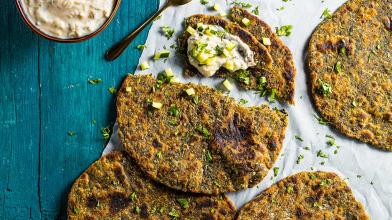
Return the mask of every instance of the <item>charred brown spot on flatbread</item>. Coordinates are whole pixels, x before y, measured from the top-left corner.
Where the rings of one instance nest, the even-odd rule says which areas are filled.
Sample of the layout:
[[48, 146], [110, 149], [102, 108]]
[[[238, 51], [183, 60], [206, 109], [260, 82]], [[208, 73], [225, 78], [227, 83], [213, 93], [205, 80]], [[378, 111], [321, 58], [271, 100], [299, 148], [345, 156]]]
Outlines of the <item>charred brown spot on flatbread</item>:
[[[264, 105], [260, 107], [248, 108], [241, 106], [234, 100], [213, 89], [201, 85], [173, 83], [160, 85], [159, 89], [151, 89], [156, 86], [157, 81], [150, 76], [130, 76], [124, 81], [123, 88], [132, 87], [137, 93], [127, 93], [124, 89], [120, 90], [117, 102], [119, 129], [119, 134], [126, 150], [130, 152], [136, 163], [155, 180], [170, 187], [183, 191], [199, 193], [214, 194], [231, 191], [235, 191], [253, 186], [262, 180], [267, 174], [269, 169], [276, 160], [281, 148], [287, 125], [287, 114]], [[162, 109], [150, 109], [148, 114], [145, 114], [145, 104], [149, 100], [162, 103]], [[195, 103], [194, 98], [184, 94], [184, 90], [193, 88], [199, 101]], [[178, 117], [168, 114], [169, 108], [174, 105], [181, 113]], [[273, 149], [269, 148], [272, 140]]]
[[[198, 219], [207, 213], [213, 219], [233, 219], [234, 213], [234, 208], [228, 199], [224, 196], [218, 196], [214, 197], [208, 196], [189, 194], [178, 192], [156, 183], [143, 173], [132, 161], [131, 157], [126, 152], [113, 152], [97, 161], [81, 175], [79, 179], [75, 181], [68, 198], [68, 219], [171, 219], [175, 214], [184, 219]], [[116, 170], [122, 170], [125, 177], [124, 183], [119, 185]], [[179, 204], [179, 198], [187, 202], [186, 207]], [[211, 213], [211, 209], [225, 211]], [[205, 204], [203, 207], [197, 204]]]
[[109, 194], [110, 206], [110, 211], [114, 214], [128, 207], [131, 201], [131, 199], [126, 197], [123, 193], [115, 192], [116, 193]]
[[327, 120], [333, 126], [344, 134], [355, 139], [371, 144], [380, 149], [392, 151], [392, 123], [385, 115], [392, 114], [392, 65], [391, 61], [392, 51], [392, 34], [390, 30], [390, 19], [392, 15], [392, 3], [388, 0], [350, 0], [343, 5], [333, 14], [332, 18], [326, 20], [319, 25], [314, 32], [309, 43], [308, 56], [308, 63], [313, 100], [321, 116]]
[[258, 219], [323, 219], [326, 215], [330, 219], [345, 219], [368, 220], [369, 218], [363, 206], [355, 198], [352, 192], [345, 182], [339, 177], [333, 173], [319, 172], [302, 172], [286, 178], [277, 183], [264, 191], [253, 200], [241, 208], [238, 214], [237, 220]]

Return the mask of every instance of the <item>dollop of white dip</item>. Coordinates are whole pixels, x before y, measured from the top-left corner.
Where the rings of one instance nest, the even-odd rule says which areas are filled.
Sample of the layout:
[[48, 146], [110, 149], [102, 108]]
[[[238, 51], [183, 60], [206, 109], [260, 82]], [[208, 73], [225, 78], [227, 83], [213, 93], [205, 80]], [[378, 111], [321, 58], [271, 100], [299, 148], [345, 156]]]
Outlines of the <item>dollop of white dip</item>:
[[190, 64], [194, 66], [201, 74], [207, 77], [213, 76], [222, 66], [231, 72], [234, 72], [241, 69], [244, 70], [256, 65], [254, 57], [254, 53], [247, 44], [242, 41], [239, 37], [231, 34], [221, 27], [216, 25], [212, 25], [198, 24], [197, 31], [190, 27], [186, 30], [192, 35], [188, 39], [188, 56]]
[[24, 9], [27, 13], [30, 20], [38, 28], [49, 35], [65, 39], [85, 36], [92, 33], [100, 28], [110, 16], [114, 7], [115, 0], [22, 0]]

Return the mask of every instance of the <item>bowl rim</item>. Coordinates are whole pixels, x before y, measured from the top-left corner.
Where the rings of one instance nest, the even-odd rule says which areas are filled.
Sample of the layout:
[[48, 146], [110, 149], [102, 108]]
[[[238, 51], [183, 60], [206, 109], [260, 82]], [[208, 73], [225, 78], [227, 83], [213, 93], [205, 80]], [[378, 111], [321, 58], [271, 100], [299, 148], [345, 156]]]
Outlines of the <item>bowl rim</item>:
[[122, 0], [115, 0], [115, 3], [112, 11], [110, 15], [106, 21], [95, 31], [87, 35], [81, 37], [69, 38], [59, 38], [48, 34], [41, 30], [35, 25], [32, 22], [24, 9], [23, 5], [22, 0], [15, 0], [17, 8], [24, 22], [33, 32], [42, 37], [49, 40], [62, 43], [75, 43], [84, 41], [94, 37], [104, 30], [111, 22], [116, 14], [120, 6]]

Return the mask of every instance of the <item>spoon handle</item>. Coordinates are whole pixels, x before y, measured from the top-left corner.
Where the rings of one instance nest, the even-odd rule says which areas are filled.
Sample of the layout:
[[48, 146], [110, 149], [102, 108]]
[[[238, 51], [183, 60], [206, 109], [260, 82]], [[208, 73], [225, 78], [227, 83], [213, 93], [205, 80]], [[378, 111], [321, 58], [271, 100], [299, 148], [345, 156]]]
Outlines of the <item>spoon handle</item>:
[[136, 37], [143, 29], [157, 17], [166, 9], [171, 5], [169, 0], [158, 10], [158, 11], [147, 20], [138, 28], [133, 32], [116, 44], [106, 52], [105, 57], [108, 61], [112, 61], [119, 57], [123, 52]]

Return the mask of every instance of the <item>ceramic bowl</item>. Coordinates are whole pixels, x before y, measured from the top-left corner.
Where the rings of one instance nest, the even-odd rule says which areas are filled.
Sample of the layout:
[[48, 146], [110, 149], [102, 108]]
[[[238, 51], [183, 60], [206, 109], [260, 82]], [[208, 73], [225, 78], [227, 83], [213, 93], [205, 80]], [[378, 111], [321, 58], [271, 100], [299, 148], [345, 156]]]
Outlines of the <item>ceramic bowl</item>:
[[84, 41], [94, 37], [104, 30], [111, 22], [113, 18], [116, 14], [121, 3], [121, 0], [116, 0], [113, 10], [110, 16], [109, 17], [101, 27], [95, 31], [87, 35], [81, 37], [69, 38], [63, 39], [65, 38], [60, 38], [50, 35], [46, 33], [41, 30], [36, 26], [33, 23], [29, 18], [29, 16], [25, 13], [27, 13], [24, 9], [23, 5], [22, 0], [15, 0], [16, 4], [17, 7], [24, 22], [28, 25], [31, 30], [40, 36], [53, 41], [67, 43], [72, 43]]

